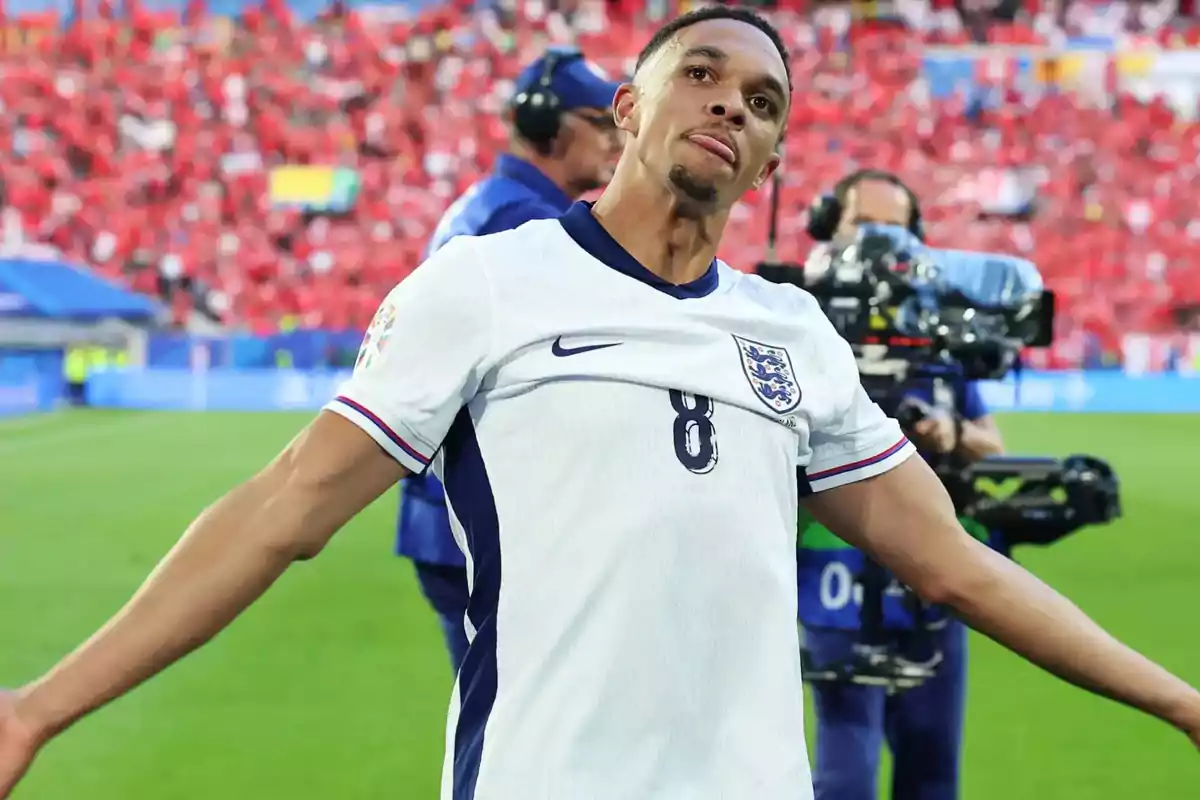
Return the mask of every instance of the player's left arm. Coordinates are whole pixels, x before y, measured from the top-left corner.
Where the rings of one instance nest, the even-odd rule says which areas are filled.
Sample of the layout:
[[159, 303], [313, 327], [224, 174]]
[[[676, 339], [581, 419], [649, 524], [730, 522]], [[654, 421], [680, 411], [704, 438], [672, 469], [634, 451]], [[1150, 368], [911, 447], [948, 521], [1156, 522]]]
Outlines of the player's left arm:
[[899, 436], [896, 421], [888, 419], [858, 386], [850, 408], [826, 430], [813, 430], [809, 467], [800, 472], [804, 506], [814, 518], [850, 544], [868, 553], [927, 601], [952, 607], [968, 624], [1045, 669], [1074, 684], [1154, 715], [1185, 731], [1200, 745], [1200, 692], [1109, 635], [1070, 602], [1015, 563], [968, 535], [959, 524], [951, 500], [937, 477], [921, 458], [911, 458], [912, 446], [888, 444]]

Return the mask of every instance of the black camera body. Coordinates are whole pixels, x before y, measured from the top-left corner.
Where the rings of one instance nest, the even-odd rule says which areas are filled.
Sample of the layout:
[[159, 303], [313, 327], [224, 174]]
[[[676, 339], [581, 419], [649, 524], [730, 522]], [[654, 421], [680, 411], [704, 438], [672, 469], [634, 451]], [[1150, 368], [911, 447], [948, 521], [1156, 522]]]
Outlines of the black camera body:
[[[936, 384], [958, 409], [967, 381], [1002, 379], [1012, 372], [1019, 377], [1021, 349], [1050, 344], [1055, 303], [1033, 263], [1004, 255], [932, 249], [901, 226], [861, 225], [853, 241], [833, 242], [819, 257], [802, 267], [765, 263], [757, 267], [758, 274], [771, 281], [799, 285], [815, 297], [830, 320], [854, 350], [864, 389], [907, 432], [934, 410], [908, 394], [917, 381]], [[1108, 523], [1120, 516], [1119, 481], [1110, 466], [1098, 457], [1077, 455], [1066, 458], [992, 457], [969, 465], [954, 456], [926, 456], [953, 498], [957, 512], [986, 526], [1006, 553], [1017, 544], [1048, 544], [1086, 526]], [[882, 567], [867, 559], [858, 580], [862, 588], [860, 644], [851, 660], [836, 664], [813, 664], [805, 652], [804, 680], [850, 682], [900, 691], [920, 684], [934, 675], [941, 653], [915, 664], [895, 648], [895, 637], [883, 628], [883, 601], [892, 578]], [[923, 603], [908, 589], [905, 603], [919, 611]]]
[[893, 384], [919, 372], [955, 374], [966, 380], [1000, 379], [1016, 367], [1021, 348], [1048, 345], [1052, 339], [1055, 295], [1044, 288], [1038, 269], [1029, 261], [1005, 255], [930, 248], [904, 227], [871, 223], [860, 225], [854, 240], [830, 243], [822, 258], [802, 266], [764, 263], [757, 266], [757, 273], [771, 281], [799, 285], [813, 295], [841, 335], [853, 346], [869, 393], [878, 383]]

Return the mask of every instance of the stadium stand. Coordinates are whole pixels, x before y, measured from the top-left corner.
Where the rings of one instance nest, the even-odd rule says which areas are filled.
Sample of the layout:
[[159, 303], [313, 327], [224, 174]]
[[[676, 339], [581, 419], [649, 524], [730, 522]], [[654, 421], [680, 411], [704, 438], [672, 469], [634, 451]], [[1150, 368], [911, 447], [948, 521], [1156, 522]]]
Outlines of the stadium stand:
[[[558, 3], [554, 12], [528, 2], [520, 12], [459, 2], [396, 19], [393, 6], [344, 7], [268, 0], [258, 6], [207, 9], [200, 0], [164, 12], [147, 3], [126, 2], [120, 15], [104, 3], [85, 14], [15, 8], [9, 0], [0, 64], [0, 145], [13, 156], [0, 161], [3, 246], [46, 245], [172, 307], [178, 324], [196, 310], [260, 334], [286, 328], [362, 329], [386, 290], [412, 269], [437, 217], [506, 144], [500, 106], [515, 70], [547, 42], [573, 38], [612, 73], [628, 73], [633, 55], [647, 37], [641, 2]], [[845, 6], [822, 4], [814, 13], [779, 12], [779, 21], [794, 50], [796, 84], [782, 189], [781, 256], [797, 260], [809, 247], [802, 224], [808, 200], [858, 164], [898, 171], [925, 200], [930, 240], [944, 246], [1012, 252], [1035, 260], [1063, 301], [1061, 343], [1044, 367], [1079, 359], [1079, 334], [1115, 353], [1121, 331], [1166, 331], [1179, 324], [1178, 310], [1200, 303], [1200, 275], [1186, 257], [1200, 238], [1200, 214], [1192, 196], [1200, 167], [1200, 125], [1196, 122], [1200, 34], [1194, 24], [1173, 20], [1141, 34], [1096, 30], [1096, 15], [1032, 13], [981, 28], [963, 24], [950, 5], [937, 3], [899, 24], [890, 19], [852, 20]], [[748, 270], [761, 257], [767, 222], [764, 192], [737, 207], [723, 258]]]

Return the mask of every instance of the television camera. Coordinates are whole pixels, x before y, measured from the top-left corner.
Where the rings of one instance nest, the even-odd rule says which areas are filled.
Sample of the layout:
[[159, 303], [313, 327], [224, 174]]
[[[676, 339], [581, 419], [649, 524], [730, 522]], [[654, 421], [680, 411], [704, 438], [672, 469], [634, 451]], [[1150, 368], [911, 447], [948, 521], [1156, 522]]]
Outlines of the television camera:
[[[1013, 379], [1019, 384], [1022, 348], [1050, 344], [1055, 301], [1032, 262], [1011, 256], [927, 247], [908, 227], [862, 223], [851, 241], [833, 242], [815, 263], [788, 265], [769, 260], [757, 266], [757, 273], [770, 281], [800, 285], [817, 299], [823, 310], [854, 350], [865, 390], [908, 431], [932, 409], [906, 395], [906, 386], [923, 379], [960, 398], [966, 381]], [[970, 517], [991, 532], [1006, 553], [1015, 544], [1048, 544], [1086, 526], [1106, 523], [1121, 516], [1118, 479], [1107, 462], [1093, 456], [1075, 455], [1063, 459], [997, 456], [969, 464], [953, 455], [925, 455], [948, 490], [960, 517]], [[803, 651], [805, 680], [846, 682], [882, 686], [893, 692], [919, 685], [934, 675], [942, 655], [936, 651], [918, 663], [901, 654], [895, 634], [884, 627], [884, 596], [898, 594], [918, 623], [930, 609], [910, 590], [897, 584], [883, 568], [867, 558], [856, 582], [861, 592], [860, 639], [853, 656], [843, 663], [817, 664]], [[772, 219], [769, 254], [773, 254], [775, 225]]]

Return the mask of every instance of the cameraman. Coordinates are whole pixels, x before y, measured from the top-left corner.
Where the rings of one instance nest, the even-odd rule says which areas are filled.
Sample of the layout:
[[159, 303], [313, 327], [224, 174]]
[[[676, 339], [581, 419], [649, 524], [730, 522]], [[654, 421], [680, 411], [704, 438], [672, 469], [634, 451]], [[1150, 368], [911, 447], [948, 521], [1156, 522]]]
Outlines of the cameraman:
[[[893, 755], [892, 800], [953, 800], [957, 797], [966, 679], [966, 626], [937, 609], [925, 607], [890, 576], [884, 596], [883, 625], [888, 649], [911, 662], [936, 667], [935, 676], [915, 688], [889, 696], [885, 688], [845, 682], [819, 682], [812, 685], [818, 727], [814, 779], [816, 800], [874, 800], [880, 753], [885, 740]], [[864, 638], [860, 618], [864, 556], [801, 512], [799, 548], [799, 609], [805, 645], [818, 667], [848, 661]], [[904, 386], [902, 403], [917, 418], [906, 432], [926, 458], [953, 457], [970, 462], [1003, 452], [1002, 438], [973, 381], [917, 379]], [[821, 233], [810, 223], [815, 238], [830, 239], [830, 245], [818, 245], [805, 271], [828, 262], [828, 254], [853, 240], [860, 223], [898, 224], [922, 237], [917, 197], [896, 177], [883, 171], [864, 170], [849, 175], [836, 185], [832, 197], [823, 199], [826, 220]], [[963, 527], [983, 540], [988, 533], [968, 519]]]

